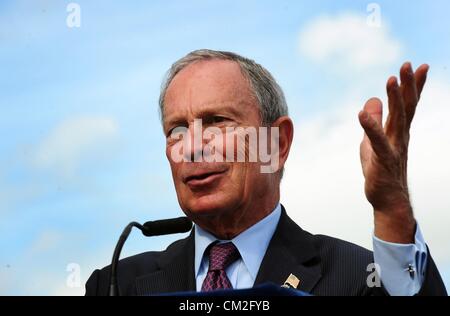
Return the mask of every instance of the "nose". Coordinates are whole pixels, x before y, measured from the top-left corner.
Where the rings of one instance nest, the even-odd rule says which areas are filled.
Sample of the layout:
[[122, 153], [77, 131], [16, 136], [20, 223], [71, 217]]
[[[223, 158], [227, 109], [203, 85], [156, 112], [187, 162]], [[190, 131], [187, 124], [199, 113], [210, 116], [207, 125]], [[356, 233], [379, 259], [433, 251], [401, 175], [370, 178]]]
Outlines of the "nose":
[[187, 161], [194, 162], [200, 162], [202, 161], [204, 145], [203, 134], [202, 119], [196, 119], [189, 125], [188, 132], [185, 139], [184, 147], [183, 154], [184, 152], [184, 157]]

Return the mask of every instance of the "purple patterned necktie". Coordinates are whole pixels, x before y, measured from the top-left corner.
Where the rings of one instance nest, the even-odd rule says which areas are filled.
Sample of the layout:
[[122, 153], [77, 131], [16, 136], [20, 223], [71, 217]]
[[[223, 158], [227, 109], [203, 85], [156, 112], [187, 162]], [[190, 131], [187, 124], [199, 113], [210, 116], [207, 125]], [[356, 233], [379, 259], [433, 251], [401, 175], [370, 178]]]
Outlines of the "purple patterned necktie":
[[202, 291], [206, 292], [218, 289], [231, 289], [232, 287], [231, 283], [226, 274], [225, 269], [240, 257], [239, 252], [233, 243], [229, 242], [228, 243], [216, 244], [210, 247], [209, 254], [209, 269], [205, 279], [202, 285]]

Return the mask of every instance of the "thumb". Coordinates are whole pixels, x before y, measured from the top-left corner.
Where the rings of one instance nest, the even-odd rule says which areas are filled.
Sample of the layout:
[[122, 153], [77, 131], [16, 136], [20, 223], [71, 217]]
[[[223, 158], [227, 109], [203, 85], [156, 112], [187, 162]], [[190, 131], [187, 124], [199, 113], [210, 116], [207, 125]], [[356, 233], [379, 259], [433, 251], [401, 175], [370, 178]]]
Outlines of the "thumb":
[[376, 121], [379, 126], [382, 127], [382, 115], [383, 117], [382, 108], [382, 103], [380, 99], [376, 98], [370, 98], [365, 104], [363, 110], [364, 112], [368, 113], [373, 120]]

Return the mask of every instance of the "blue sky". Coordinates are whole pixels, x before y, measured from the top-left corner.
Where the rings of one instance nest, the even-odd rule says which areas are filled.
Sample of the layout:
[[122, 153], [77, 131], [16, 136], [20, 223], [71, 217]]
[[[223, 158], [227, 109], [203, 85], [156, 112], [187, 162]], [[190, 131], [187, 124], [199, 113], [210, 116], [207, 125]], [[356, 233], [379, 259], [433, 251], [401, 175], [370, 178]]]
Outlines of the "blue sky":
[[[67, 264], [79, 263], [82, 286], [93, 269], [107, 265], [119, 234], [125, 223], [134, 220], [141, 221], [178, 216], [180, 212], [164, 152], [165, 143], [160, 126], [157, 109], [160, 84], [165, 72], [175, 60], [192, 50], [202, 48], [229, 50], [253, 58], [271, 71], [285, 91], [292, 116], [299, 126], [293, 155], [311, 160], [292, 159], [286, 171], [293, 170], [283, 184], [283, 197], [298, 223], [317, 233], [329, 233], [370, 247], [370, 209], [358, 210], [359, 203], [342, 204], [337, 227], [318, 219], [328, 215], [328, 206], [310, 200], [294, 201], [298, 187], [304, 188], [303, 193], [319, 199], [324, 190], [308, 191], [317, 181], [318, 156], [325, 165], [332, 165], [328, 157], [358, 157], [352, 146], [359, 144], [353, 141], [355, 116], [348, 119], [368, 97], [384, 94], [383, 87], [388, 75], [395, 73], [403, 60], [430, 63], [434, 82], [428, 99], [431, 104], [418, 122], [417, 159], [412, 161], [417, 205], [428, 210], [417, 213], [431, 249], [436, 249], [436, 258], [448, 286], [450, 286], [450, 253], [445, 247], [448, 203], [443, 195], [436, 194], [450, 176], [448, 166], [439, 165], [434, 173], [429, 160], [445, 162], [449, 155], [447, 127], [432, 120], [445, 118], [438, 105], [447, 101], [449, 88], [450, 22], [447, 17], [450, 7], [448, 1], [408, 1], [377, 1], [381, 15], [381, 27], [367, 32], [374, 40], [366, 38], [367, 1], [73, 1], [81, 7], [81, 28], [69, 28], [66, 24], [68, 1], [5, 1], [0, 2], [0, 169], [0, 294], [83, 294], [84, 288], [67, 286]], [[124, 248], [124, 256], [151, 249], [161, 249], [180, 236], [146, 239], [135, 233]], [[340, 192], [336, 199], [363, 202], [361, 179], [349, 177], [357, 192]], [[371, 56], [357, 67], [352, 58], [364, 47], [371, 47], [367, 54]], [[340, 132], [350, 135], [347, 142], [330, 142]], [[362, 220], [354, 231], [346, 226], [353, 217]], [[350, 173], [360, 170], [356, 159], [347, 165]], [[340, 185], [336, 179], [328, 192], [333, 198]], [[313, 52], [325, 52], [322, 60]], [[332, 155], [327, 154], [334, 148], [340, 149]]]

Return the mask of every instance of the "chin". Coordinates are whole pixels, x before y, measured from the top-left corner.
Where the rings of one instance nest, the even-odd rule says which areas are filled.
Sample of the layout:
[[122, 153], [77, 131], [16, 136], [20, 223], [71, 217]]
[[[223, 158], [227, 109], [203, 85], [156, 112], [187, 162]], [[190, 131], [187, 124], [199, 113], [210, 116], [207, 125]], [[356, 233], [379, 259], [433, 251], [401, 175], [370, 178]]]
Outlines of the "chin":
[[184, 205], [183, 210], [188, 216], [193, 218], [205, 216], [212, 216], [217, 215], [226, 211], [234, 208], [238, 204], [236, 199], [229, 198], [225, 197], [220, 193], [216, 194], [212, 194], [200, 197], [193, 198], [182, 205]]

